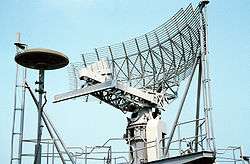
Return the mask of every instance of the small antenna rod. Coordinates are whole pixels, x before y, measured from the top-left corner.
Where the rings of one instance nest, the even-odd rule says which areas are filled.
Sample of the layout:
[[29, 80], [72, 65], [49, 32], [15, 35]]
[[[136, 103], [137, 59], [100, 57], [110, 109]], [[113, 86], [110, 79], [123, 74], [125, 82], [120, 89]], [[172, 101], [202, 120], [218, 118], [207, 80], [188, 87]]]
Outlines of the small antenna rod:
[[20, 32], [17, 32], [16, 35], [16, 43], [20, 43], [20, 34], [21, 36]]

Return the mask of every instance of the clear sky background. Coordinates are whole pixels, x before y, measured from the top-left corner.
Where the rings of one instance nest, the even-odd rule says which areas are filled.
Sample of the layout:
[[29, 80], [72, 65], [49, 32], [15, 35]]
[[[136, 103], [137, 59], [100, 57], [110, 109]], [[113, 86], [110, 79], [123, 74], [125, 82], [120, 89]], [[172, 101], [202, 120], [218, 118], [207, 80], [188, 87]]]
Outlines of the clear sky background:
[[[14, 60], [15, 50], [14, 44], [16, 32], [21, 32], [21, 40], [32, 48], [39, 47], [50, 48], [63, 52], [69, 57], [71, 62], [81, 61], [80, 53], [89, 51], [93, 48], [129, 39], [145, 33], [162, 24], [182, 7], [187, 7], [190, 2], [197, 6], [198, 0], [187, 1], [153, 0], [57, 0], [10, 0], [1, 2], [0, 9], [0, 76], [0, 163], [7, 163], [10, 159], [10, 145], [14, 96], [15, 64]], [[214, 121], [216, 142], [218, 147], [224, 147], [228, 145], [242, 145], [246, 153], [250, 155], [250, 61], [249, 53], [250, 49], [250, 5], [249, 0], [231, 1], [222, 0], [218, 1], [213, 0], [208, 6], [209, 42], [209, 56], [212, 85], [212, 90], [214, 113]], [[94, 102], [84, 103], [79, 100], [65, 102], [57, 104], [51, 104], [53, 95], [69, 90], [67, 69], [47, 72], [45, 88], [48, 92], [48, 98], [49, 102], [46, 109], [67, 145], [86, 145], [101, 144], [111, 137], [122, 137], [126, 126], [126, 119], [121, 112], [107, 105]], [[28, 96], [25, 117], [26, 123], [25, 138], [31, 138], [35, 136], [36, 130], [36, 114], [33, 103]], [[175, 116], [178, 99], [169, 109], [171, 114], [162, 113], [166, 121]], [[37, 71], [29, 70], [29, 83], [34, 88], [34, 82], [37, 78]], [[194, 99], [195, 95], [193, 92], [190, 99]], [[169, 120], [168, 131], [172, 125]], [[179, 92], [183, 92], [183, 86]]]

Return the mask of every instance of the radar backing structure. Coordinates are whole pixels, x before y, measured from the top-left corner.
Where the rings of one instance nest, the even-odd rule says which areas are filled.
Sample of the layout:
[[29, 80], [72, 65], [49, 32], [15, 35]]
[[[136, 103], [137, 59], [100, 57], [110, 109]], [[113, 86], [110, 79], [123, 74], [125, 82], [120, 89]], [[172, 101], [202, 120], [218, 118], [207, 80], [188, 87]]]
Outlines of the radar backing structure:
[[[182, 9], [168, 21], [154, 30], [141, 36], [121, 43], [99, 48], [95, 48], [93, 53], [82, 54], [83, 62], [80, 67], [79, 64], [72, 64], [72, 74], [75, 82], [79, 87], [75, 90], [55, 96], [54, 102], [58, 102], [82, 96], [86, 96], [90, 95], [120, 110], [124, 113], [131, 112], [131, 116], [128, 120], [127, 130], [124, 136], [130, 148], [130, 159], [131, 163], [138, 164], [142, 162], [150, 162], [169, 157], [170, 148], [176, 127], [180, 124], [179, 119], [192, 79], [197, 67], [198, 67], [198, 79], [196, 108], [195, 129], [194, 143], [191, 149], [193, 153], [208, 151], [210, 156], [208, 163], [213, 163], [215, 150], [213, 131], [213, 127], [211, 119], [211, 104], [207, 57], [207, 27], [204, 8], [209, 1], [201, 1], [198, 7], [195, 10], [190, 4], [186, 9]], [[180, 81], [184, 80], [185, 78], [189, 78], [170, 133], [167, 134], [164, 122], [161, 119], [161, 113], [167, 105], [177, 98], [177, 94]], [[204, 107], [204, 118], [200, 119], [200, 101], [201, 89], [203, 89]], [[203, 134], [201, 126], [205, 126], [205, 131]], [[205, 147], [202, 142], [205, 142]]]
[[[83, 60], [82, 66], [89, 68], [88, 71], [97, 74], [95, 71], [104, 71], [107, 67], [109, 70], [109, 78], [125, 84], [129, 87], [138, 89], [146, 92], [147, 91], [158, 93], [162, 92], [166, 102], [170, 102], [169, 100], [176, 98], [177, 91], [173, 90], [179, 86], [179, 82], [189, 75], [196, 58], [200, 52], [200, 48], [199, 27], [199, 10], [197, 9], [194, 11], [191, 5], [185, 10], [181, 9], [174, 17], [165, 23], [163, 25], [148, 33], [139, 37], [117, 44], [105, 47], [96, 48], [94, 53], [90, 53], [82, 54]], [[76, 78], [79, 78], [80, 71], [81, 67], [76, 64], [73, 64], [74, 73]], [[66, 98], [57, 96], [55, 97], [57, 102]], [[123, 111], [129, 110], [119, 107], [117, 107]], [[79, 85], [82, 82], [78, 82]]]

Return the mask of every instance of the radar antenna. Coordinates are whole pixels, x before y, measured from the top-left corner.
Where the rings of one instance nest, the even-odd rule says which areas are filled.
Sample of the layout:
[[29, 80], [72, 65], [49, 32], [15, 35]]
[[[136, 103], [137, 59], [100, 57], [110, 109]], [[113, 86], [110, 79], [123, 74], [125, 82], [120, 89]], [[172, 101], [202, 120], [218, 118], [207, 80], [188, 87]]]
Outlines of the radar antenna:
[[[215, 152], [214, 141], [211, 118], [211, 104], [207, 60], [207, 26], [204, 12], [204, 8], [209, 1], [201, 1], [199, 6], [195, 9], [190, 5], [185, 9], [179, 10], [172, 18], [162, 25], [150, 32], [133, 39], [109, 46], [97, 48], [91, 53], [82, 54], [83, 62], [82, 66], [72, 64], [73, 72], [77, 77], [73, 76], [79, 88], [75, 90], [54, 96], [54, 102], [58, 102], [78, 97], [90, 95], [120, 110], [124, 113], [131, 112], [131, 116], [128, 121], [125, 137], [130, 147], [130, 159], [133, 164], [138, 164], [142, 162], [148, 162], [160, 159], [169, 155], [170, 147], [175, 130], [178, 124], [180, 124], [179, 119], [190, 85], [198, 65], [198, 86], [196, 110], [196, 124], [194, 142], [194, 152], [204, 149], [203, 145], [204, 135], [201, 135], [199, 129], [201, 125], [199, 116], [201, 87], [203, 85], [203, 89], [205, 112], [205, 117], [206, 135], [207, 147], [210, 152]], [[161, 113], [172, 101], [176, 99], [180, 82], [188, 77], [188, 81], [171, 131], [167, 136], [165, 124], [161, 119]], [[165, 139], [167, 142], [165, 146]]]

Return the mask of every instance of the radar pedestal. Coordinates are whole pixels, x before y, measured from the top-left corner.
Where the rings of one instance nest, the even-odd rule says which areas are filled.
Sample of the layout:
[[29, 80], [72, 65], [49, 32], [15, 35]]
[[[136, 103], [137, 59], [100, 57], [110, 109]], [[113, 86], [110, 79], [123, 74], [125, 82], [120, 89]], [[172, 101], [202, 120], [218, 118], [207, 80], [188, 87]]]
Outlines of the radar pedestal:
[[37, 137], [37, 143], [35, 147], [35, 156], [34, 163], [36, 164], [40, 164], [41, 162], [41, 146], [42, 126], [42, 116], [43, 108], [46, 102], [46, 100], [44, 104], [43, 101], [43, 94], [47, 92], [44, 91], [44, 74], [45, 70], [52, 70], [61, 68], [67, 65], [69, 62], [68, 58], [63, 54], [59, 52], [53, 50], [39, 48], [35, 49], [28, 49], [20, 53], [15, 56], [15, 61], [19, 64], [25, 67], [33, 69], [39, 70], [39, 81], [35, 81], [37, 82], [34, 84], [38, 84], [38, 89], [35, 91], [38, 92], [39, 98], [37, 106], [38, 110], [38, 116]]
[[130, 152], [129, 157], [133, 164], [138, 164], [150, 162], [152, 161], [161, 159], [164, 153], [164, 144], [163, 140], [166, 134], [166, 129], [164, 121], [161, 120], [161, 117], [160, 110], [153, 108], [144, 108], [142, 109], [138, 109], [138, 111], [134, 112], [131, 114], [131, 118], [127, 118], [128, 120], [128, 125], [126, 131], [125, 137], [127, 141], [127, 143], [130, 147]]

